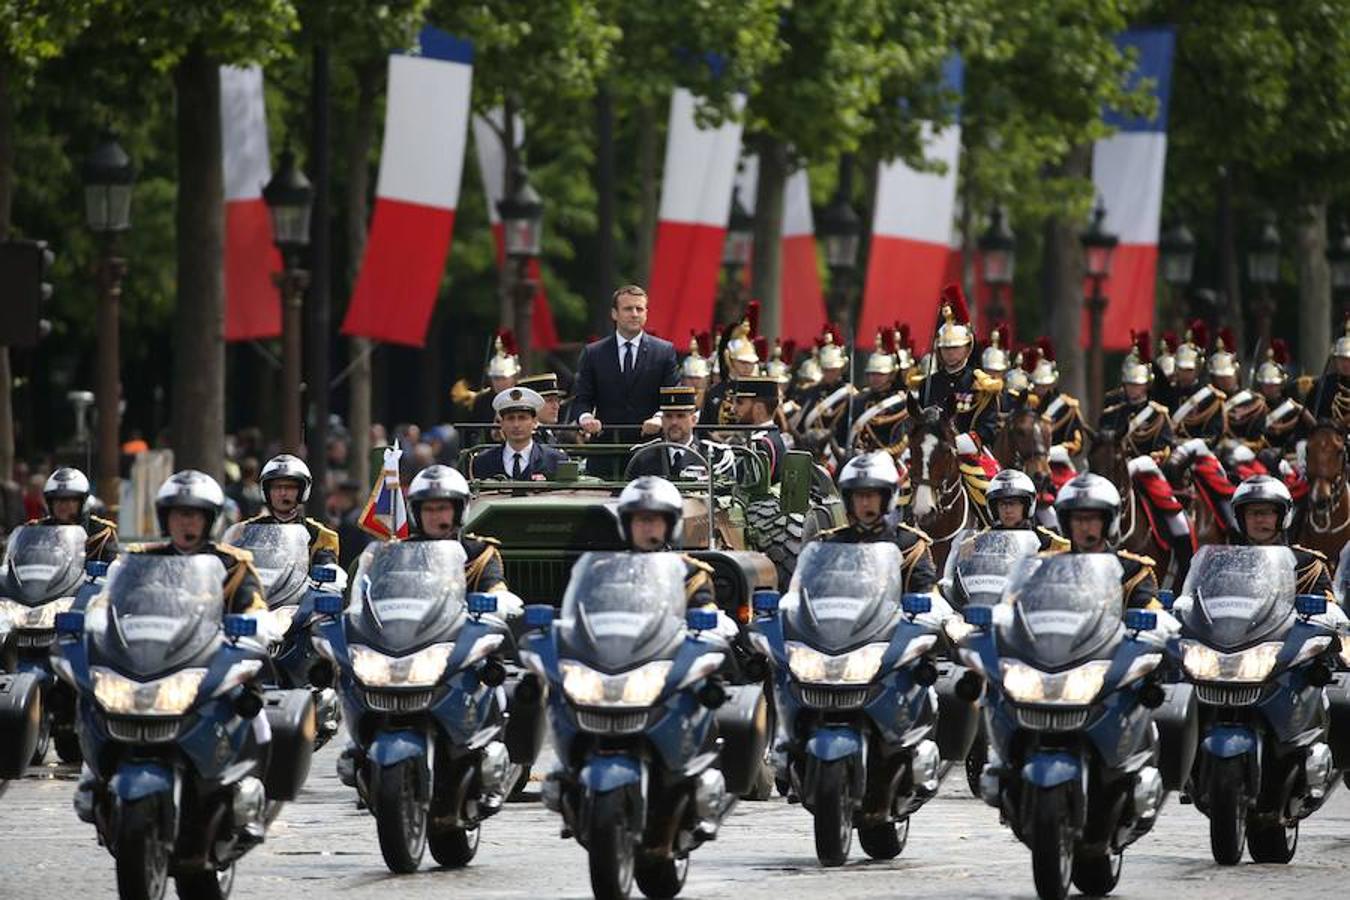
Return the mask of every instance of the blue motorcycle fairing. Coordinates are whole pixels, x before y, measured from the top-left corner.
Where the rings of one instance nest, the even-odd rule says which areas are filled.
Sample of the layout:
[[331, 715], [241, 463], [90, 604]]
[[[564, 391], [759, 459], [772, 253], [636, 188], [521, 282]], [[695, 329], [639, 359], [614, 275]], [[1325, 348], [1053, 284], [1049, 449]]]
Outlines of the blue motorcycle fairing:
[[660, 706], [664, 711], [655, 721], [647, 726], [646, 733], [650, 741], [660, 755], [667, 771], [677, 772], [683, 770], [689, 760], [707, 747], [709, 735], [715, 721], [713, 714], [699, 703], [691, 690], [686, 689], [670, 696]]
[[721, 638], [714, 635], [698, 636], [690, 635], [682, 644], [674, 657], [662, 696], [666, 696], [676, 691], [688, 674], [690, 668], [700, 657], [712, 653], [722, 653], [724, 660], [730, 653], [730, 648]]
[[[1151, 654], [1166, 655], [1166, 648], [1160, 643], [1141, 635], [1140, 637], [1126, 637], [1115, 646], [1111, 664], [1104, 678], [1100, 697], [1121, 689], [1121, 681], [1135, 662], [1140, 657]], [[1143, 679], [1138, 679], [1133, 685], [1139, 684]]]
[[46, 658], [32, 657], [20, 657], [17, 661], [16, 674], [31, 674], [38, 680], [44, 690], [49, 688], [56, 680], [56, 676], [52, 670], [49, 662]]
[[1201, 739], [1201, 749], [1210, 756], [1221, 759], [1229, 759], [1257, 752], [1258, 739], [1250, 729], [1243, 726], [1215, 725]]
[[428, 757], [428, 741], [426, 733], [410, 730], [379, 731], [366, 749], [368, 759], [380, 768], [387, 768], [409, 759]]
[[1036, 753], [1022, 766], [1021, 774], [1024, 781], [1037, 787], [1047, 789], [1068, 783], [1076, 783], [1081, 780], [1083, 769], [1081, 760], [1076, 756], [1065, 753]]
[[907, 617], [902, 617], [890, 635], [888, 647], [881, 660], [878, 671], [884, 673], [894, 668], [912, 640], [925, 635], [936, 634], [935, 629], [909, 620]]
[[934, 710], [929, 689], [914, 682], [912, 671], [908, 667], [893, 671], [880, 680], [882, 690], [863, 707], [884, 743], [898, 745], [916, 742], [919, 738], [914, 737], [915, 730], [934, 725]]
[[775, 669], [787, 667], [786, 641], [783, 629], [781, 614], [770, 617], [759, 617], [753, 621], [750, 627], [764, 636], [772, 653], [771, 662]]
[[510, 638], [505, 626], [492, 619], [485, 621], [468, 617], [452, 637], [454, 647], [446, 663], [446, 671], [456, 673], [463, 667], [465, 659], [480, 638], [493, 634], [503, 634], [502, 646], [509, 646]]
[[588, 758], [580, 770], [578, 781], [583, 790], [593, 794], [602, 794], [632, 785], [641, 786], [643, 779], [642, 765], [640, 761], [630, 756], [619, 754], [597, 754]]
[[173, 793], [175, 789], [176, 775], [173, 770], [157, 762], [143, 762], [129, 761], [122, 764], [112, 778], [109, 787], [113, 796], [123, 803], [132, 803], [157, 793]]
[[853, 728], [825, 726], [817, 729], [806, 741], [806, 754], [823, 762], [830, 762], [862, 754], [863, 742], [861, 734]]
[[203, 779], [218, 780], [227, 769], [239, 759], [252, 735], [252, 721], [240, 719], [235, 711], [232, 697], [225, 695], [201, 704], [193, 710], [194, 718], [191, 727], [177, 737], [177, 743]]
[[993, 626], [985, 629], [972, 632], [962, 639], [959, 646], [973, 653], [979, 661], [981, 670], [977, 670], [989, 683], [996, 683], [1000, 676], [998, 664], [999, 657], [996, 634]]
[[1277, 656], [1274, 671], [1281, 672], [1286, 669], [1310, 639], [1321, 636], [1330, 637], [1335, 641], [1336, 633], [1332, 630], [1320, 624], [1300, 619], [1294, 623], [1286, 634], [1283, 644]]
[[461, 745], [469, 744], [495, 721], [500, 724], [503, 712], [495, 690], [484, 685], [474, 671], [458, 671], [442, 682], [446, 689], [444, 695], [430, 708], [431, 716], [454, 744]]

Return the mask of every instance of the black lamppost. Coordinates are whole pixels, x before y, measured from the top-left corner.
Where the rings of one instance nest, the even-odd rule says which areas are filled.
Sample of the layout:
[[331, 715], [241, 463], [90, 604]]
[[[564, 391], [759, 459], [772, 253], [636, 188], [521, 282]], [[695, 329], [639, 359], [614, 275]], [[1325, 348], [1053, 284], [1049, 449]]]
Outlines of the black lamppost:
[[1103, 388], [1103, 319], [1108, 300], [1103, 291], [1103, 283], [1110, 277], [1115, 249], [1118, 243], [1118, 236], [1106, 231], [1104, 223], [1106, 211], [1099, 198], [1090, 226], [1079, 238], [1084, 251], [1086, 276], [1092, 281], [1092, 290], [1086, 301], [1090, 315], [1089, 352], [1089, 390], [1094, 414], [1099, 414], [1102, 406]]
[[[1350, 230], [1344, 218], [1337, 221], [1335, 232], [1326, 253], [1330, 271], [1330, 277], [1333, 295], [1338, 300], [1339, 314], [1335, 321], [1339, 324], [1344, 321], [1347, 301], [1350, 297]], [[1332, 334], [1338, 334], [1339, 330], [1334, 330]]]
[[754, 241], [754, 218], [746, 209], [741, 201], [738, 185], [733, 190], [732, 202], [727, 231], [724, 239], [722, 258], [723, 281], [717, 303], [716, 320], [721, 321], [731, 321], [741, 315], [741, 274], [751, 261]]
[[110, 509], [118, 505], [120, 490], [119, 468], [120, 384], [120, 350], [119, 305], [123, 279], [126, 272], [126, 260], [117, 255], [117, 235], [130, 228], [130, 207], [135, 178], [133, 163], [112, 134], [105, 134], [96, 148], [85, 160], [82, 168], [87, 226], [99, 237], [100, 251], [97, 273], [99, 295], [96, 319], [98, 328], [96, 401], [97, 415], [97, 493]]
[[299, 453], [302, 445], [302, 317], [303, 297], [309, 283], [309, 272], [302, 267], [304, 252], [309, 245], [313, 187], [296, 165], [293, 152], [288, 148], [282, 154], [279, 168], [262, 191], [271, 216], [274, 242], [283, 257], [283, 271], [274, 275], [274, 282], [280, 290], [282, 302], [282, 447], [286, 452]]
[[1173, 316], [1180, 322], [1190, 318], [1186, 292], [1193, 279], [1196, 243], [1193, 234], [1182, 220], [1178, 219], [1165, 229], [1159, 241], [1159, 255], [1162, 278], [1169, 290]]
[[1271, 289], [1279, 280], [1281, 241], [1274, 215], [1267, 212], [1262, 218], [1262, 224], [1247, 248], [1247, 265], [1248, 279], [1257, 290], [1252, 307], [1257, 326], [1259, 344], [1263, 349], [1270, 346], [1273, 316], [1275, 307]]
[[538, 287], [534, 266], [542, 251], [543, 203], [529, 180], [528, 172], [523, 162], [518, 162], [512, 171], [510, 192], [498, 202], [498, 212], [503, 225], [505, 255], [516, 265], [513, 283], [513, 322], [520, 354], [523, 362], [531, 348], [533, 299]]
[[1015, 270], [1015, 238], [1005, 220], [1002, 209], [996, 206], [991, 210], [988, 228], [978, 239], [977, 245], [981, 258], [981, 275], [989, 290], [988, 319], [990, 328], [996, 323], [1004, 322], [1009, 314], [1005, 301], [1005, 291], [1011, 291]]

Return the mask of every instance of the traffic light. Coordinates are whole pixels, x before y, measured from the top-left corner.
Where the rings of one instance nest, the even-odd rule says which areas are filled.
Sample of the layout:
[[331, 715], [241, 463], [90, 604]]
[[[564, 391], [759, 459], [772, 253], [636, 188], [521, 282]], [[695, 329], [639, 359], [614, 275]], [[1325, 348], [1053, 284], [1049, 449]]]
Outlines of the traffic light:
[[0, 241], [0, 345], [15, 347], [32, 347], [38, 342], [43, 304], [52, 296], [52, 285], [47, 281], [55, 258], [45, 241], [21, 240]]

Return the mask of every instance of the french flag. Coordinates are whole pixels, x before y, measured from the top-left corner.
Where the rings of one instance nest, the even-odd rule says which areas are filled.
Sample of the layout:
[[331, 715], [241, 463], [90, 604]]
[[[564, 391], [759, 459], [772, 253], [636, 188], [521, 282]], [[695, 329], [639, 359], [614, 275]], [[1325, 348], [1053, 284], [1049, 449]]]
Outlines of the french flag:
[[[496, 262], [499, 268], [505, 264], [504, 232], [497, 206], [502, 198], [505, 186], [506, 160], [501, 137], [504, 111], [496, 107], [485, 116], [475, 115], [472, 123], [477, 160], [486, 198], [489, 221], [494, 241]], [[531, 348], [544, 350], [554, 350], [558, 344], [557, 332], [540, 273], [540, 264], [537, 258], [529, 261], [529, 274], [538, 286], [533, 299]], [[517, 148], [524, 146], [524, 122], [516, 115], [514, 123], [514, 135]]]
[[[742, 136], [741, 123], [728, 121], [716, 128], [700, 128], [695, 121], [696, 97], [685, 88], [675, 90], [670, 110], [659, 217], [649, 289], [651, 300], [648, 329], [668, 337], [706, 329], [711, 321]], [[738, 98], [738, 109], [744, 98]]]
[[399, 476], [399, 462], [402, 452], [396, 440], [394, 446], [384, 449], [382, 470], [373, 488], [358, 522], [361, 529], [382, 540], [406, 539], [410, 533], [406, 502]]
[[[958, 118], [956, 123], [940, 129], [926, 123], [922, 132], [926, 158], [945, 163], [945, 173], [918, 172], [898, 160], [879, 165], [871, 240], [862, 307], [856, 333], [858, 343], [870, 345], [877, 331], [899, 321], [910, 322], [913, 340], [920, 353], [926, 352], [931, 342], [940, 290], [960, 268], [959, 240], [955, 220], [961, 129]], [[963, 66], [960, 57], [953, 56], [943, 65], [942, 88], [960, 95], [963, 85]]]
[[[815, 238], [808, 172], [803, 168], [790, 175], [785, 185], [783, 224], [781, 243], [782, 256], [780, 321], [777, 332], [783, 341], [792, 340], [803, 346], [809, 345], [819, 334], [820, 324], [827, 319]], [[751, 155], [743, 158], [735, 181], [742, 204], [753, 215], [757, 195], [758, 157]], [[748, 282], [750, 274], [747, 270], [744, 275]]]
[[[1093, 182], [1106, 213], [1104, 227], [1119, 238], [1110, 277], [1102, 287], [1109, 300], [1103, 319], [1103, 347], [1123, 351], [1131, 346], [1131, 331], [1149, 330], [1153, 326], [1158, 246], [1167, 143], [1167, 123], [1175, 34], [1170, 27], [1126, 30], [1115, 41], [1123, 52], [1137, 52], [1136, 70], [1131, 77], [1131, 85], [1148, 78], [1157, 101], [1157, 113], [1152, 119], [1128, 118], [1110, 109], [1103, 114], [1106, 123], [1118, 129], [1116, 133], [1095, 143], [1093, 154]], [[1085, 315], [1082, 333], [1085, 346], [1089, 335]]]
[[280, 296], [271, 276], [283, 269], [280, 254], [273, 242], [269, 211], [262, 197], [262, 189], [271, 177], [268, 135], [264, 103], [263, 78], [261, 68], [224, 66], [220, 70], [222, 142], [225, 218], [224, 279], [226, 294], [225, 340], [234, 341], [275, 338], [281, 334]]
[[439, 291], [450, 247], [467, 140], [472, 76], [472, 45], [429, 26], [420, 32], [421, 55], [392, 54], [389, 64], [386, 120], [374, 211], [365, 253], [343, 327], [344, 334], [422, 348]]

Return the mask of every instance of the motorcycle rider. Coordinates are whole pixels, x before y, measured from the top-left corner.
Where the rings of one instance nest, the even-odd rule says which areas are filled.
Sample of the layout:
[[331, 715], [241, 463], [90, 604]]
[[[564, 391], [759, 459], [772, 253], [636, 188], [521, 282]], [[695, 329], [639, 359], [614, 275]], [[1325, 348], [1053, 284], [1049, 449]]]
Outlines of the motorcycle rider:
[[[407, 499], [411, 531], [410, 541], [458, 540], [466, 552], [465, 581], [467, 591], [499, 594], [499, 605], [505, 600], [514, 600], [513, 607], [521, 602], [508, 590], [499, 548], [501, 543], [494, 538], [481, 536], [462, 530], [462, 523], [469, 509], [470, 493], [468, 484], [460, 472], [448, 466], [437, 464], [423, 469], [414, 477], [408, 488]], [[498, 611], [507, 615], [515, 615], [520, 609], [502, 609]]]
[[1122, 566], [1122, 591], [1126, 608], [1162, 609], [1157, 599], [1158, 586], [1151, 558], [1112, 547], [1119, 536], [1121, 498], [1116, 488], [1108, 479], [1093, 473], [1084, 473], [1067, 482], [1055, 498], [1055, 510], [1071, 544], [1069, 553], [1112, 553]]
[[[648, 475], [633, 480], [621, 491], [616, 509], [620, 532], [630, 551], [639, 553], [672, 551], [680, 548], [683, 529], [683, 499], [678, 490], [671, 482], [658, 476]], [[711, 566], [686, 554], [681, 554], [686, 566], [685, 588], [687, 608], [715, 608]]]
[[987, 499], [995, 520], [991, 530], [1028, 530], [1035, 534], [1039, 542], [1041, 552], [1064, 552], [1071, 548], [1067, 539], [1051, 530], [1035, 524], [1036, 501], [1037, 493], [1032, 479], [1023, 472], [1015, 469], [1003, 469], [991, 479]]
[[310, 564], [342, 571], [338, 565], [339, 541], [337, 533], [316, 519], [305, 516], [304, 504], [308, 501], [312, 487], [312, 476], [305, 462], [294, 455], [282, 453], [269, 459], [263, 467], [259, 478], [265, 510], [258, 515], [246, 520], [241, 524], [302, 524], [309, 534]]
[[831, 542], [850, 543], [892, 542], [900, 549], [902, 558], [902, 584], [905, 592], [929, 593], [936, 586], [937, 574], [930, 551], [931, 539], [920, 529], [904, 524], [890, 524], [890, 515], [895, 509], [900, 479], [894, 460], [886, 451], [874, 451], [853, 457], [841, 470], [837, 483], [850, 524], [824, 532], [820, 539]]
[[92, 513], [86, 513], [87, 502], [92, 495], [89, 480], [84, 473], [74, 467], [60, 467], [53, 472], [44, 485], [43, 495], [48, 515], [26, 523], [35, 526], [82, 525], [86, 532], [86, 561], [110, 562], [116, 558], [118, 551], [117, 527], [115, 523]]
[[1320, 552], [1297, 544], [1288, 544], [1287, 533], [1293, 518], [1294, 502], [1286, 485], [1278, 479], [1268, 475], [1255, 475], [1244, 480], [1237, 488], [1231, 501], [1237, 527], [1231, 543], [1259, 546], [1275, 546], [1288, 545], [1296, 560], [1296, 589], [1298, 594], [1324, 594], [1330, 604], [1335, 602], [1332, 581], [1326, 556]]

